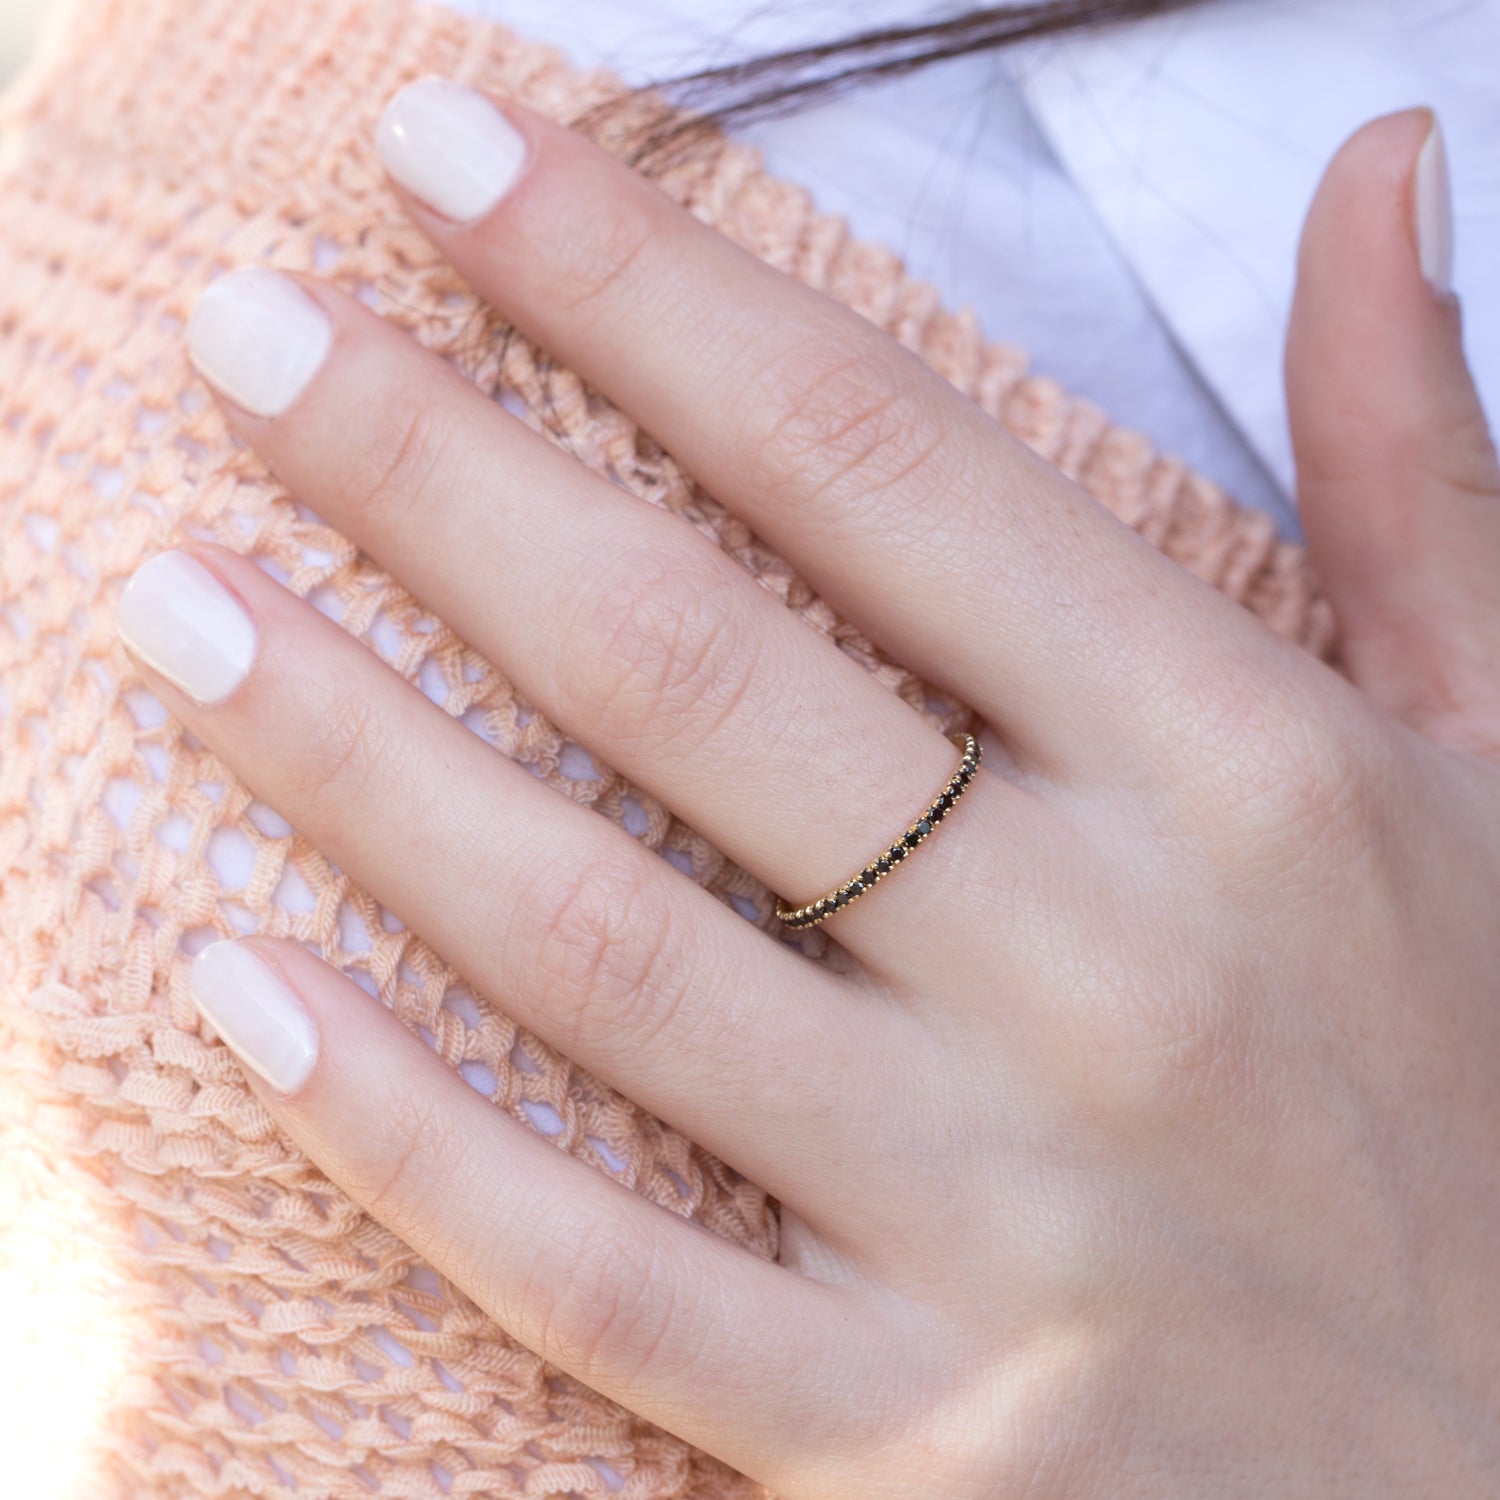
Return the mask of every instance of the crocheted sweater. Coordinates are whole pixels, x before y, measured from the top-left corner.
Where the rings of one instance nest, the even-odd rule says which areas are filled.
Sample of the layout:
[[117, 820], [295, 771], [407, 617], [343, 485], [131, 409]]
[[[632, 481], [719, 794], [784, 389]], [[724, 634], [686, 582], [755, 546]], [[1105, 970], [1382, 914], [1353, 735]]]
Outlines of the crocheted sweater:
[[[567, 795], [616, 820], [754, 922], [776, 926], [767, 889], [557, 729], [439, 619], [284, 490], [227, 428], [186, 361], [182, 332], [194, 296], [215, 273], [250, 263], [316, 270], [358, 293], [591, 468], [693, 521], [796, 612], [947, 731], [970, 726], [968, 708], [944, 701], [850, 626], [626, 417], [499, 323], [396, 208], [370, 145], [377, 113], [397, 86], [428, 71], [453, 76], [568, 119], [622, 89], [608, 73], [576, 71], [547, 46], [412, 0], [78, 0], [36, 63], [0, 104], [0, 1330], [7, 1330], [0, 1417], [16, 1424], [6, 1471], [46, 1466], [49, 1496], [625, 1496], [632, 1500], [729, 1500], [760, 1488], [540, 1361], [346, 1198], [275, 1127], [227, 1051], [203, 1029], [184, 985], [190, 955], [212, 938], [255, 930], [296, 936], [352, 975], [504, 1111], [639, 1192], [768, 1258], [777, 1255], [777, 1207], [759, 1188], [517, 1026], [227, 771], [141, 685], [113, 630], [118, 591], [140, 560], [187, 534], [240, 548], [332, 615], [454, 715]], [[1041, 377], [877, 245], [859, 242], [743, 145], [721, 140], [665, 172], [663, 186], [727, 235], [885, 328], [1164, 551], [1307, 649], [1334, 659], [1334, 624], [1301, 552], [1206, 481]], [[839, 947], [818, 930], [796, 940], [815, 962], [840, 963]]]

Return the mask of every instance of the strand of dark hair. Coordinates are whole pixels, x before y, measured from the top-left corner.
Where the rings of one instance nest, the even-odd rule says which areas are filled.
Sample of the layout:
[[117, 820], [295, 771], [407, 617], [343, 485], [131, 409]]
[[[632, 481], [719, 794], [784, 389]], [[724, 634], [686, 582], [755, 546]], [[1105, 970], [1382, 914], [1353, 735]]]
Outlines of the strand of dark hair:
[[[722, 127], [786, 114], [878, 79], [897, 77], [945, 60], [1117, 22], [1142, 19], [1186, 8], [1204, 0], [1027, 0], [1023, 3], [985, 6], [938, 20], [869, 28], [826, 42], [789, 48], [658, 80], [648, 87], [661, 103], [625, 155], [642, 170], [659, 170]], [[572, 123], [591, 134], [606, 125], [617, 104], [614, 100], [592, 107]]]
[[[870, 81], [908, 74], [941, 61], [1113, 23], [1143, 19], [1206, 3], [1210, 0], [1025, 0], [1021, 3], [991, 5], [944, 18], [910, 24], [873, 27], [822, 43], [793, 47], [671, 77], [615, 95], [573, 117], [568, 123], [587, 134], [611, 138], [611, 150], [650, 176], [665, 172], [682, 159], [701, 160], [725, 139], [723, 126], [788, 114], [816, 101], [844, 93]], [[493, 314], [476, 303], [474, 337], [455, 346], [462, 352], [497, 369], [515, 332], [509, 325], [495, 326]], [[544, 426], [560, 435], [567, 431], [551, 409], [553, 362], [544, 351], [535, 352], [542, 393], [540, 413]], [[619, 111], [628, 116], [622, 139]]]

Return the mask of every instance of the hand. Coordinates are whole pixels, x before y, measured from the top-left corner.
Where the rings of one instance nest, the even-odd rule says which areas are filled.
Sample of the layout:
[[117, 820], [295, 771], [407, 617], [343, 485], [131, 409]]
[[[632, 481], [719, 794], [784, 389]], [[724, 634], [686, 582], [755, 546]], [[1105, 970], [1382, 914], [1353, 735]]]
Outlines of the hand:
[[[335, 1182], [544, 1358], [791, 1499], [1495, 1494], [1500, 1478], [1500, 478], [1443, 281], [1430, 152], [1422, 175], [1426, 241], [1413, 230], [1413, 174], [1433, 122], [1420, 110], [1375, 121], [1336, 158], [1308, 223], [1288, 365], [1307, 534], [1344, 632], [1347, 680], [1163, 557], [872, 326], [741, 252], [576, 134], [428, 82], [393, 103], [380, 136], [412, 219], [501, 313], [623, 407], [846, 614], [913, 670], [974, 706], [989, 726], [985, 764], [932, 838], [826, 925], [856, 963], [837, 973], [747, 922], [609, 822], [550, 792], [242, 556], [196, 543], [144, 563], [121, 601], [121, 623], [160, 697], [227, 765], [525, 1026], [756, 1181], [781, 1203], [781, 1259], [770, 1263], [637, 1196], [497, 1111], [356, 984], [290, 940], [214, 943], [194, 961], [191, 990], [277, 1120]], [[190, 345], [232, 425], [294, 492], [391, 570], [564, 727], [779, 892], [806, 901], [840, 883], [913, 819], [955, 769], [955, 746], [679, 519], [613, 488], [505, 413], [445, 364], [327, 283], [252, 270], [216, 281], [194, 311]]]

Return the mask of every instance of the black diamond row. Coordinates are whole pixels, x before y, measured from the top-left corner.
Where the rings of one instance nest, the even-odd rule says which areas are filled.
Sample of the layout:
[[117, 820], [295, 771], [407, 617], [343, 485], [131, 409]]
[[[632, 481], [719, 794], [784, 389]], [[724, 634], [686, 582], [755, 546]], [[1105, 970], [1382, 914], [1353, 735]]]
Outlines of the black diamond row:
[[850, 902], [890, 871], [925, 838], [950, 810], [976, 771], [981, 751], [976, 740], [966, 747], [963, 760], [943, 790], [917, 822], [874, 861], [835, 892], [783, 918], [785, 925], [795, 928], [809, 925]]

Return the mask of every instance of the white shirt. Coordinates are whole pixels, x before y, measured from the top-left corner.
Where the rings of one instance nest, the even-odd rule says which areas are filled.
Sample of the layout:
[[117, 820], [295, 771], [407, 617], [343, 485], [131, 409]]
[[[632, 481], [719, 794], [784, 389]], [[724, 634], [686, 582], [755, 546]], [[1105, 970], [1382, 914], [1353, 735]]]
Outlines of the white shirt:
[[[1340, 142], [1371, 116], [1419, 102], [1436, 107], [1447, 137], [1457, 210], [1457, 289], [1464, 302], [1469, 353], [1491, 412], [1500, 386], [1500, 0], [1209, 0], [1177, 14], [948, 62], [734, 132], [762, 147], [769, 168], [810, 188], [819, 207], [846, 215], [855, 234], [884, 241], [954, 306], [970, 305], [987, 335], [1025, 346], [1034, 366], [1275, 517], [1285, 534], [1299, 537], [1280, 363], [1302, 220], [1320, 174]], [[835, 39], [864, 26], [955, 13], [904, 0], [445, 0], [558, 46], [580, 65], [604, 65], [639, 83], [803, 41]]]

